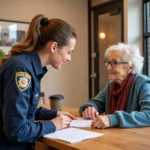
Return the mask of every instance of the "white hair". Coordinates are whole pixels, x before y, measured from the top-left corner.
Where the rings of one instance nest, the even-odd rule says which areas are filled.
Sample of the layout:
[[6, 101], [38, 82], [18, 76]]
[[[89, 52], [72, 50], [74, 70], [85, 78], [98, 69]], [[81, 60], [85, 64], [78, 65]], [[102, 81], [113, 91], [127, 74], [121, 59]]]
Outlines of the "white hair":
[[135, 45], [131, 45], [122, 43], [117, 43], [119, 44], [113, 45], [111, 46], [106, 49], [105, 53], [104, 57], [105, 55], [105, 59], [106, 58], [111, 55], [112, 52], [117, 51], [123, 51], [125, 52], [123, 57], [123, 61], [125, 61], [129, 63], [129, 66], [134, 66], [132, 72], [133, 73], [141, 73], [143, 68], [143, 64], [144, 58], [141, 56], [139, 48]]

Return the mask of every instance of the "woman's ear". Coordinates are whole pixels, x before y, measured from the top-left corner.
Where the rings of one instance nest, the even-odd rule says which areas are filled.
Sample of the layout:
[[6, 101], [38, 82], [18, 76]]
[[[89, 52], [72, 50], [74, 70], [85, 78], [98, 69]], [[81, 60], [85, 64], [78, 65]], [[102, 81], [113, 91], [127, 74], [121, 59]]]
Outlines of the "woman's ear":
[[129, 68], [129, 73], [131, 73], [133, 71], [134, 67], [134, 65], [131, 65]]
[[57, 42], [50, 42], [49, 45], [49, 50], [53, 55], [57, 50], [58, 45]]

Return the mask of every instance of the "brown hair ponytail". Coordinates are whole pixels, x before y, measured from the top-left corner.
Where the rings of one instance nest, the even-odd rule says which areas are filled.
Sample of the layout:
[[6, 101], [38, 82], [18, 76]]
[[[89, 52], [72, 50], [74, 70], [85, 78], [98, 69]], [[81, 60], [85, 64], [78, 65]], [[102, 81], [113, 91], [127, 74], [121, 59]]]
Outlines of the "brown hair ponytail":
[[33, 18], [31, 22], [27, 32], [25, 36], [20, 43], [19, 43], [12, 47], [11, 51], [10, 52], [10, 56], [11, 56], [21, 53], [29, 53], [35, 49], [37, 44], [39, 40], [40, 34], [40, 22], [43, 17], [44, 19], [44, 16], [42, 15], [37, 15], [37, 16]]
[[29, 53], [34, 50], [38, 42], [40, 35], [40, 23], [41, 19], [45, 17], [44, 15], [39, 15], [35, 16], [32, 20], [30, 24], [27, 32], [22, 40], [11, 48], [11, 49], [8, 56], [5, 58], [3, 58], [2, 63], [2, 64], [8, 59], [17, 54], [25, 53]]
[[6, 60], [17, 54], [25, 53], [29, 53], [36, 49], [38, 50], [44, 48], [46, 44], [50, 41], [54, 41], [57, 42], [59, 47], [61, 47], [66, 45], [69, 43], [69, 39], [71, 38], [75, 38], [77, 37], [74, 28], [73, 28], [66, 22], [60, 19], [49, 19], [47, 18], [43, 15], [36, 15], [32, 20], [30, 24], [27, 32], [23, 39], [18, 43], [12, 47], [9, 53], [8, 57], [3, 59], [2, 63]]

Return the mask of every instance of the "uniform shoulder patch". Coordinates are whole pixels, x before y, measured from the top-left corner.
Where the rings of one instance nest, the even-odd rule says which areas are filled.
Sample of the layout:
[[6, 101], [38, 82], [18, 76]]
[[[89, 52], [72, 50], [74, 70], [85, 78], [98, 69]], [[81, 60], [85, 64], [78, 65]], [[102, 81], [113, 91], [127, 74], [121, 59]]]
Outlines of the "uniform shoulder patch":
[[29, 86], [31, 82], [31, 75], [26, 72], [16, 72], [16, 84], [19, 90], [21, 91], [25, 91]]

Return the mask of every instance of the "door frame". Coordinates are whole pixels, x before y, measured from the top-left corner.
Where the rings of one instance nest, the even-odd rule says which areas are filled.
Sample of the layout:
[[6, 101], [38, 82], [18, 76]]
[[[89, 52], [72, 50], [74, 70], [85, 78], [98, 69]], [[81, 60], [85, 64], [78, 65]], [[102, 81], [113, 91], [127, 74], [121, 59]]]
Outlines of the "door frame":
[[91, 7], [91, 0], [88, 0], [88, 41], [89, 53], [88, 55], [89, 63], [88, 67], [89, 65], [89, 99], [92, 98], [92, 80], [91, 76], [92, 72], [92, 63], [91, 59], [92, 47], [92, 37], [91, 39], [92, 33], [91, 35], [92, 29], [91, 21], [92, 15], [92, 10], [93, 12], [94, 23], [93, 21], [94, 29], [94, 35], [93, 39], [94, 43], [94, 49], [96, 56], [95, 60], [94, 61], [94, 68], [96, 75], [95, 79], [94, 80], [94, 95], [98, 94], [99, 90], [99, 80], [100, 76], [99, 71], [99, 53], [98, 36], [98, 17], [100, 14], [104, 14], [109, 12], [117, 8], [121, 10], [121, 42], [124, 42], [124, 13], [123, 4], [123, 0], [115, 0], [107, 2]]

